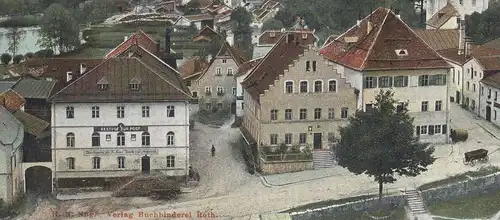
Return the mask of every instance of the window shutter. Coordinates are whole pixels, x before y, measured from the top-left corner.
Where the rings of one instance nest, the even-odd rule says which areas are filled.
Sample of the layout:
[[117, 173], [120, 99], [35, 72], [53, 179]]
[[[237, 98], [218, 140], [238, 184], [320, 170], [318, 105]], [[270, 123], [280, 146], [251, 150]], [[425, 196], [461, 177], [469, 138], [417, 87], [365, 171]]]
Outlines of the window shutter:
[[442, 126], [442, 134], [447, 134], [447, 125], [445, 124], [443, 125]]
[[416, 126], [416, 135], [419, 136], [420, 134], [420, 126]]
[[419, 77], [417, 76], [410, 76], [410, 80], [408, 81], [410, 81], [410, 85], [411, 87], [415, 87], [418, 86]]
[[428, 133], [429, 135], [433, 135], [434, 133], [434, 127], [435, 126], [432, 125], [428, 126]]
[[371, 88], [377, 88], [377, 84], [378, 78], [377, 77], [373, 77], [373, 87]]

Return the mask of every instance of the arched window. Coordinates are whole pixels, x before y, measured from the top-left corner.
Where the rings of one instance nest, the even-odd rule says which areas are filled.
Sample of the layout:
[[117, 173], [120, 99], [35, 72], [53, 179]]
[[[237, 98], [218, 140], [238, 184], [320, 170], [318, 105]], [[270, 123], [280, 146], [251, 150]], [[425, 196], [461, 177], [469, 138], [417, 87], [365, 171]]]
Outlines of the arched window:
[[119, 132], [117, 135], [117, 146], [125, 146], [125, 134], [123, 132]]
[[169, 155], [171, 156], [167, 156], [167, 168], [171, 168], [175, 167], [175, 156]]
[[167, 146], [173, 146], [175, 143], [175, 133], [173, 132], [168, 132], [167, 135]]
[[75, 168], [75, 158], [71, 157], [67, 157], [69, 158], [66, 158], [67, 164], [67, 169], [74, 170]]
[[99, 157], [93, 157], [92, 159], [93, 169], [100, 169], [100, 164], [101, 158]]
[[142, 135], [142, 146], [150, 146], [150, 134], [147, 132], [143, 132]]
[[337, 90], [337, 81], [335, 80], [329, 80], [328, 85], [328, 92], [336, 92]]
[[129, 86], [131, 90], [136, 90], [134, 91], [140, 90], [140, 86], [141, 82], [138, 78], [134, 78], [130, 81]]
[[67, 143], [67, 147], [75, 147], [75, 134], [71, 132], [66, 135]]
[[286, 82], [285, 83], [285, 93], [291, 94], [292, 92], [293, 94], [293, 81], [288, 81]]
[[117, 158], [118, 162], [118, 168], [125, 168], [125, 157], [121, 156]]
[[93, 147], [100, 146], [100, 134], [96, 132], [95, 131], [92, 135], [92, 145]]
[[320, 80], [318, 80], [314, 82], [314, 92], [319, 93], [321, 93], [323, 88], [323, 82]]

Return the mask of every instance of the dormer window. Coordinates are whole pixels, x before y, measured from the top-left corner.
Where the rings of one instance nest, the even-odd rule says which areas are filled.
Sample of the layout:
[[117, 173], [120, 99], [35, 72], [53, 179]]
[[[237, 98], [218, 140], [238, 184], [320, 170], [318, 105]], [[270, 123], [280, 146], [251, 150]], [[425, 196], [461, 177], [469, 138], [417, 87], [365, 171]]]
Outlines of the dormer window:
[[140, 83], [141, 83], [139, 79], [135, 78], [134, 78], [130, 81], [129, 85], [130, 89], [136, 91], [140, 90]]
[[270, 37], [275, 37], [275, 33], [274, 32], [270, 32]]
[[399, 56], [407, 56], [408, 54], [407, 50], [405, 49], [399, 49], [395, 50], [396, 54]]
[[302, 39], [307, 39], [307, 34], [305, 33], [302, 34]]
[[128, 57], [131, 57], [135, 54], [133, 52], [129, 52], [128, 55]]
[[86, 71], [87, 67], [85, 63], [81, 63], [80, 66], [80, 73], [82, 74]]
[[104, 91], [108, 90], [109, 86], [107, 80], [103, 77], [98, 83], [98, 87], [100, 91]]
[[68, 82], [72, 80], [72, 71], [68, 71], [67, 74], [67, 78], [66, 76], [67, 82]]

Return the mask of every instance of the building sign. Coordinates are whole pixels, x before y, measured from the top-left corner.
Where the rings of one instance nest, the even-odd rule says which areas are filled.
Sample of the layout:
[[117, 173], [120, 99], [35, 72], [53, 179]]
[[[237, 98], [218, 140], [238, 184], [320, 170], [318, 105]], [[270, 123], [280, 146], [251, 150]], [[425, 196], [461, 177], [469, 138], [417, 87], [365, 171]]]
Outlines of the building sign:
[[158, 153], [158, 149], [92, 149], [90, 150], [85, 150], [85, 154], [86, 156], [90, 155], [99, 156], [104, 156], [125, 155], [157, 155]]
[[100, 126], [94, 127], [94, 132], [133, 132], [144, 131], [148, 131], [148, 127], [146, 126], [125, 126], [125, 125], [121, 123], [117, 125], [119, 126]]

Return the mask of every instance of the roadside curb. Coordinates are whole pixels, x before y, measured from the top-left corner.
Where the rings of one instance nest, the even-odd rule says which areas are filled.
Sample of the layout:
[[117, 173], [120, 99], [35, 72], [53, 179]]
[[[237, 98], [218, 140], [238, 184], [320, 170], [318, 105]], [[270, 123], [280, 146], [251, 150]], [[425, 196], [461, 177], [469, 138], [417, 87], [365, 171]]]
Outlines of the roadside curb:
[[270, 185], [270, 187], [275, 186], [284, 186], [294, 184], [306, 182], [316, 180], [332, 177], [337, 176], [342, 176], [338, 174], [334, 174], [336, 175], [331, 175], [319, 177], [303, 180], [291, 182], [278, 184], [273, 183], [269, 182], [269, 181], [265, 176], [261, 176], [261, 179], [266, 182], [266, 184]]
[[489, 130], [489, 129], [477, 122], [474, 122], [488, 133], [497, 139], [500, 140], [500, 137], [499, 137]]

